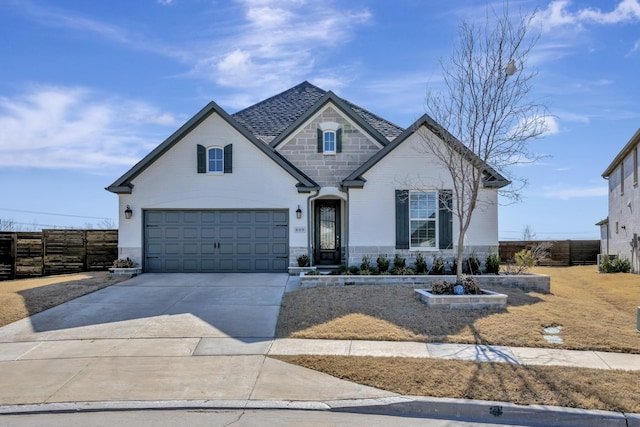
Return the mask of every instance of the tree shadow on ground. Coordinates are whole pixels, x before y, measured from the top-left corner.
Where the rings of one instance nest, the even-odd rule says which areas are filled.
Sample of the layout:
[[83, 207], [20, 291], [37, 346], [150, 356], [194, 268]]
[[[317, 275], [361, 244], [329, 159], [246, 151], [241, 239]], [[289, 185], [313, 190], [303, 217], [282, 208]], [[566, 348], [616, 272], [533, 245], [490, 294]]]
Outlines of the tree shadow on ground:
[[285, 294], [281, 307], [276, 333], [276, 337], [320, 338], [329, 339], [355, 339], [423, 341], [449, 341], [448, 337], [462, 334], [470, 342], [477, 342], [469, 329], [478, 320], [492, 316], [508, 313], [509, 306], [534, 305], [544, 300], [517, 289], [494, 289], [509, 295], [507, 309], [453, 309], [429, 308], [415, 297], [415, 286], [394, 286], [355, 286], [307, 289]]

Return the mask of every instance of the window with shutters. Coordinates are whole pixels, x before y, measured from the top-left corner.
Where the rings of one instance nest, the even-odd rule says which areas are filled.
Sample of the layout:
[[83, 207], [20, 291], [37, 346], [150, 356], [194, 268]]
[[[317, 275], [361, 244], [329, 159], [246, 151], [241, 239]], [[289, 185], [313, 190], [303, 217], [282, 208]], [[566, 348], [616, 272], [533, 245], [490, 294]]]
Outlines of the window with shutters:
[[334, 131], [325, 131], [323, 134], [323, 145], [324, 147], [323, 152], [326, 154], [335, 154], [336, 152], [336, 132]]
[[409, 249], [419, 251], [423, 250], [428, 251], [436, 249], [444, 250], [453, 248], [452, 196], [452, 189], [442, 189], [438, 191], [434, 190], [421, 191], [395, 190], [396, 238], [396, 249]]
[[214, 174], [222, 174], [224, 171], [224, 155], [223, 148], [219, 147], [212, 147], [207, 150], [207, 172]]
[[334, 122], [324, 122], [319, 125], [317, 131], [318, 139], [317, 152], [332, 155], [342, 152], [342, 130], [339, 124]]
[[438, 248], [438, 216], [439, 208], [437, 192], [433, 191], [427, 192], [410, 192], [409, 197], [409, 216], [410, 238], [410, 248], [417, 249]]
[[232, 173], [233, 155], [233, 148], [231, 143], [223, 147], [215, 146], [208, 147], [198, 144], [196, 148], [197, 160], [197, 173], [202, 174], [215, 175], [219, 175]]

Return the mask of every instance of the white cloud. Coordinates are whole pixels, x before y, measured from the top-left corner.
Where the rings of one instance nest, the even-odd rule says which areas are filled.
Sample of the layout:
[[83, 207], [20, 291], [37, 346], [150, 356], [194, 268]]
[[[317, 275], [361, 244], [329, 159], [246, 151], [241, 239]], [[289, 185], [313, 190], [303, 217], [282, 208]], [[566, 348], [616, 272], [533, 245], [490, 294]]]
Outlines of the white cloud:
[[552, 188], [544, 188], [544, 196], [548, 198], [567, 200], [578, 198], [599, 197], [606, 197], [608, 193], [608, 187], [605, 185], [594, 185], [596, 186], [584, 187]]
[[568, 0], [554, 0], [548, 4], [548, 7], [537, 14], [535, 21], [545, 32], [558, 27], [569, 26], [580, 26], [587, 23], [608, 24], [614, 24], [636, 22], [640, 21], [640, 5], [639, 0], [621, 0], [612, 11], [605, 12], [598, 8], [584, 8], [573, 12], [568, 9], [572, 2]]
[[124, 99], [108, 98], [87, 88], [51, 86], [39, 86], [15, 97], [0, 97], [0, 165], [37, 168], [94, 169], [98, 174], [105, 167], [131, 165], [152, 146], [157, 145], [159, 137], [145, 130], [146, 125], [176, 126], [177, 121], [173, 116], [143, 102]]
[[[371, 20], [371, 13], [365, 9], [354, 11], [337, 9], [331, 5], [319, 2], [262, 0], [246, 0], [238, 2], [243, 9], [243, 24], [231, 28], [224, 37], [208, 47], [194, 66], [191, 75], [211, 79], [223, 86], [250, 92], [259, 98], [279, 91], [310, 77], [319, 59], [328, 54], [332, 48], [348, 42], [356, 28], [367, 23]], [[316, 79], [335, 78], [335, 70], [349, 65], [337, 63], [329, 76], [318, 75]]]
[[640, 39], [634, 43], [634, 45], [625, 57], [630, 57], [640, 50]]

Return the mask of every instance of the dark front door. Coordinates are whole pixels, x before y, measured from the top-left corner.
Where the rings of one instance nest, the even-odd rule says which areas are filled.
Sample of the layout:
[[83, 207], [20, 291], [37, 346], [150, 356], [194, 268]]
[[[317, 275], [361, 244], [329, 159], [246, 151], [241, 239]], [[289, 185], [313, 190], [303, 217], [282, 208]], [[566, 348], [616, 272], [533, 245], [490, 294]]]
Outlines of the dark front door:
[[315, 264], [320, 265], [339, 265], [341, 260], [340, 247], [340, 200], [320, 200], [315, 202]]

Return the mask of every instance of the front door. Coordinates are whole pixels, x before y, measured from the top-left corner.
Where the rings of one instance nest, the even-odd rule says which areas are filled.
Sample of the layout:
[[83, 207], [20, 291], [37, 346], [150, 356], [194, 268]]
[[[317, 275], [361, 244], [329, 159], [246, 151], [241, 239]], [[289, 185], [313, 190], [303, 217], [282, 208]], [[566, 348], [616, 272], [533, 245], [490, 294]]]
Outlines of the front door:
[[315, 265], [339, 265], [341, 260], [340, 247], [340, 200], [320, 200], [315, 202]]

